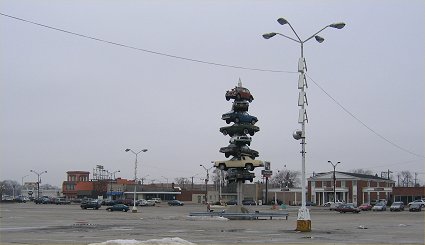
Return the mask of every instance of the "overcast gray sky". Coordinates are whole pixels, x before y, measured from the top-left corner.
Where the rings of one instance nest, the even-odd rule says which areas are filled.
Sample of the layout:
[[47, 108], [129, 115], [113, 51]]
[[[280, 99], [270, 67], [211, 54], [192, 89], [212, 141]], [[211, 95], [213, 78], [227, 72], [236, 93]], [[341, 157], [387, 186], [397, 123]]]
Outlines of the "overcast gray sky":
[[235, 86], [240, 77], [244, 86], [250, 89], [255, 99], [249, 107], [249, 113], [258, 117], [260, 130], [253, 138], [251, 148], [260, 151], [260, 159], [270, 161], [273, 170], [284, 169], [301, 170], [300, 144], [292, 138], [292, 132], [299, 127], [297, 99], [298, 95], [296, 70], [300, 49], [299, 44], [279, 36], [266, 40], [261, 35], [271, 31], [293, 36], [289, 26], [282, 26], [275, 20], [285, 16], [303, 40], [330, 23], [342, 21], [348, 25], [340, 30], [329, 28], [319, 34], [326, 39], [321, 45], [313, 39], [306, 43], [304, 50], [308, 68], [308, 97], [306, 174], [332, 170], [328, 160], [342, 162], [336, 170], [345, 171], [357, 168], [367, 169], [379, 174], [389, 169], [395, 173], [405, 170], [419, 173], [418, 178], [424, 178], [424, 42], [424, 0], [371, 1], [367, 0], [337, 1], [111, 1], [14, 1], [0, 2], [1, 13], [87, 36], [132, 47], [193, 59], [233, 66], [280, 71], [272, 72], [232, 68], [192, 62], [158, 55], [61, 32], [0, 15], [0, 113], [0, 179], [24, 180], [35, 181], [37, 176], [29, 170], [49, 171], [42, 176], [42, 182], [60, 186], [69, 170], [91, 171], [99, 163], [110, 171], [121, 170], [118, 176], [131, 179], [134, 175], [134, 155], [123, 150], [128, 147], [136, 151], [147, 147], [148, 152], [140, 154], [138, 176], [159, 182], [196, 175], [195, 182], [206, 175], [200, 164], [211, 166], [211, 161], [225, 158], [218, 148], [227, 146], [229, 137], [221, 134], [218, 129], [227, 124], [220, 117], [231, 109], [231, 102], [224, 100], [225, 91]]

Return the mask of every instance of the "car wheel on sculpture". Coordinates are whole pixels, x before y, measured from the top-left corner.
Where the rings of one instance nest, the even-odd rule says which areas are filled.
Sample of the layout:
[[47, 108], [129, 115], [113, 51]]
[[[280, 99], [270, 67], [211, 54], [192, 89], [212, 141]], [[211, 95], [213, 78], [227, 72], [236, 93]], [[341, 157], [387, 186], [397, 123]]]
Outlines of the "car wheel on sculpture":
[[245, 166], [248, 171], [252, 171], [254, 168], [252, 164], [251, 163], [247, 163]]
[[225, 170], [226, 168], [225, 164], [221, 163], [220, 165], [219, 163], [219, 169], [221, 170]]

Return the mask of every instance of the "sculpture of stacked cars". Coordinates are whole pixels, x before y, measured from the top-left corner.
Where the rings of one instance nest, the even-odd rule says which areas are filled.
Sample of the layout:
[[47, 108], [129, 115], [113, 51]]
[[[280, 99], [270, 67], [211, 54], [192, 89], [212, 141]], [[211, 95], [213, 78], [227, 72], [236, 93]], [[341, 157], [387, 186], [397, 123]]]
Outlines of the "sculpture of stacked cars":
[[249, 148], [252, 140], [251, 136], [252, 136], [259, 131], [259, 127], [255, 125], [258, 120], [257, 117], [248, 114], [249, 103], [255, 100], [248, 89], [243, 87], [239, 80], [238, 86], [226, 92], [225, 98], [228, 100], [233, 99], [232, 110], [229, 112], [222, 115], [222, 119], [228, 124], [233, 123], [233, 125], [220, 128], [220, 132], [231, 137], [228, 146], [220, 148], [220, 152], [225, 154], [225, 158], [232, 157], [230, 160], [220, 161], [215, 161], [214, 165], [217, 169], [228, 171], [226, 179], [230, 182], [243, 181], [248, 180], [252, 182], [255, 175], [248, 171], [252, 171], [257, 167], [264, 167], [264, 162], [254, 159], [259, 156], [258, 151]]

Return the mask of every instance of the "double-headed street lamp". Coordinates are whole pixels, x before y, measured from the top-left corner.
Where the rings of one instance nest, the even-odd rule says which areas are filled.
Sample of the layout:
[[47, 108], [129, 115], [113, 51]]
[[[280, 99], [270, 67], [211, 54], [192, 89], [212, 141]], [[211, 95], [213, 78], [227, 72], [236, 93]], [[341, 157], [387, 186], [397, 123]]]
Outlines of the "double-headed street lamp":
[[306, 109], [307, 101], [306, 91], [307, 85], [305, 75], [307, 69], [303, 49], [304, 43], [308, 41], [314, 37], [319, 43], [323, 43], [324, 39], [316, 34], [318, 34], [327, 28], [330, 27], [338, 29], [342, 29], [345, 25], [345, 23], [336, 23], [328, 25], [323, 28], [308, 38], [304, 40], [301, 39], [292, 26], [287, 20], [283, 18], [278, 18], [278, 23], [282, 25], [288, 24], [295, 35], [296, 39], [280, 33], [275, 32], [263, 34], [263, 38], [269, 39], [277, 35], [279, 35], [296, 42], [300, 44], [301, 52], [301, 56], [298, 61], [298, 70], [299, 74], [298, 85], [298, 89], [300, 89], [298, 101], [298, 106], [300, 106], [299, 113], [298, 123], [300, 123], [302, 128], [299, 130], [295, 131], [293, 137], [297, 140], [301, 140], [301, 144], [302, 148], [301, 152], [302, 156], [302, 205], [298, 212], [297, 227], [297, 231], [311, 231], [311, 221], [309, 211], [306, 207], [306, 189], [305, 184], [306, 180], [305, 173], [305, 143], [305, 122], [308, 122]]
[[32, 172], [36, 174], [37, 176], [37, 198], [39, 198], [40, 190], [40, 183], [41, 181], [40, 176], [45, 173], [47, 173], [47, 171], [38, 172], [33, 170], [30, 170], [30, 172]]
[[135, 156], [135, 163], [134, 180], [134, 194], [133, 205], [132, 212], [135, 213], [137, 212], [136, 202], [137, 178], [137, 163], [138, 155], [139, 153], [148, 151], [147, 149], [143, 149], [137, 152], [134, 151], [128, 148], [124, 151], [129, 152], [129, 151], [132, 152]]
[[205, 192], [205, 203], [209, 202], [208, 201], [207, 195], [208, 193], [208, 188], [209, 174], [209, 170], [213, 167], [208, 168], [208, 169], [202, 164], [199, 165], [201, 166], [205, 169], [206, 173], [205, 186], [206, 186], [205, 189], [206, 187]]
[[330, 163], [333, 167], [333, 182], [334, 198], [334, 204], [336, 201], [336, 173], [335, 175], [336, 170], [336, 166], [340, 163], [342, 162], [338, 162], [335, 164], [333, 164], [332, 161], [328, 161], [328, 163]]

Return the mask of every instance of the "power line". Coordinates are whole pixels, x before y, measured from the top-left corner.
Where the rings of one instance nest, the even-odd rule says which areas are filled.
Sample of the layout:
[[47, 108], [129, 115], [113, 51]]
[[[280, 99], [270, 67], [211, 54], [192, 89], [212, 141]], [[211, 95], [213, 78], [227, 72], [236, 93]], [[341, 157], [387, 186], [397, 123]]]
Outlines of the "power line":
[[315, 81], [307, 74], [306, 74], [309, 79], [324, 93], [335, 103], [354, 119], [362, 125], [367, 129], [378, 137], [397, 148], [405, 152], [410, 154], [421, 158], [425, 158], [425, 156], [420, 155], [400, 146], [401, 145], [396, 144], [377, 132], [366, 124], [347, 109], [333, 97], [327, 92]]
[[241, 66], [231, 65], [196, 59], [180, 56], [165, 53], [136, 47], [111, 41], [74, 32], [35, 22], [13, 16], [5, 14], [0, 12], [0, 15], [17, 20], [39, 26], [53, 30], [84, 38], [109, 44], [122, 47], [139, 51], [152, 54], [163, 56], [167, 57], [186, 61], [211, 65], [230, 68], [247, 70], [264, 72], [283, 73], [298, 73], [294, 71], [276, 70], [266, 69], [245, 67]]
[[[299, 73], [294, 71], [276, 70], [257, 68], [253, 68], [219, 63], [207, 61], [196, 59], [180, 56], [173, 55], [161, 52], [140, 48], [119, 43], [98, 38], [62, 29], [42, 24], [24, 19], [2, 13], [0, 11], [0, 15], [17, 20], [35, 25], [57, 31], [80, 37], [109, 44], [148, 53], [167, 57], [186, 61], [229, 68], [248, 70], [255, 71], [265, 72], [282, 73]], [[315, 81], [307, 74], [306, 74], [309, 79], [324, 93], [341, 108], [348, 114], [371, 132], [383, 140], [397, 148], [412, 155], [422, 158], [425, 158], [425, 156], [420, 155], [406, 149], [391, 141], [371, 128], [353, 114], [327, 92]]]

